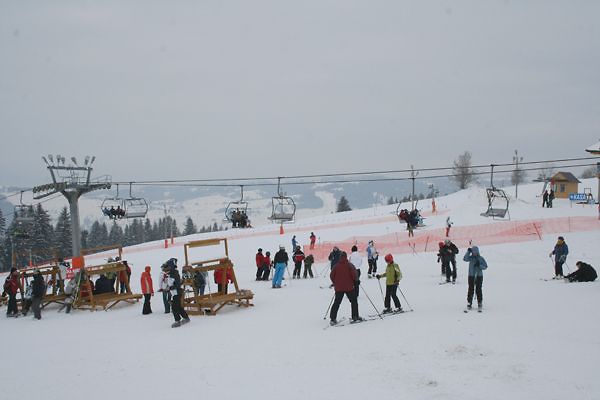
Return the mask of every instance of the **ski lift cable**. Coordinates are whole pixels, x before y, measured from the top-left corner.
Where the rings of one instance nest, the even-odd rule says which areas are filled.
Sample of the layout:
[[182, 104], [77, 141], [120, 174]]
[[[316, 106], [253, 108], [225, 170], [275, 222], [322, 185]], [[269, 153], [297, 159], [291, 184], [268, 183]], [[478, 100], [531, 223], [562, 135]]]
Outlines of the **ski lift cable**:
[[[280, 177], [276, 178], [264, 178], [267, 179], [278, 179], [279, 183], [247, 183], [244, 185], [224, 183], [223, 184], [183, 183], [189, 181], [179, 181], [173, 180], [168, 182], [164, 181], [156, 182], [146, 181], [137, 183], [133, 181], [133, 184], [141, 186], [181, 187], [223, 187], [246, 186], [256, 187], [267, 186], [280, 186], [280, 179], [295, 179], [292, 177]], [[286, 182], [286, 185], [326, 184], [341, 183], [366, 182], [375, 182], [398, 181], [412, 180], [412, 177], [397, 177], [383, 178], [348, 179], [322, 180], [310, 180], [294, 182]], [[455, 174], [440, 174], [436, 175], [424, 175], [413, 178], [419, 180], [441, 178], [450, 178], [455, 176]], [[467, 168], [475, 171], [468, 172], [468, 175], [487, 175], [490, 171], [476, 171], [475, 168], [490, 167], [490, 165], [472, 166]], [[584, 163], [586, 164], [552, 165], [553, 169], [572, 167], [578, 167], [593, 166], [597, 163]], [[501, 174], [514, 173], [515, 168], [503, 170], [494, 170], [494, 174]], [[535, 167], [531, 168], [519, 168], [520, 171], [533, 171], [546, 169], [549, 167]], [[415, 171], [425, 171], [434, 169], [415, 169]], [[494, 168], [500, 164], [493, 164]], [[513, 166], [515, 164], [506, 164]], [[411, 173], [411, 170], [406, 171]]]
[[[115, 184], [121, 183], [139, 185], [144, 185], [179, 184], [194, 184], [189, 186], [208, 187], [214, 186], [219, 187], [225, 187], [240, 186], [240, 183], [224, 183], [208, 184], [211, 182], [234, 182], [261, 181], [268, 180], [272, 181], [279, 180], [288, 180], [347, 176], [368, 175], [375, 175], [399, 173], [409, 173], [415, 171], [423, 172], [432, 171], [454, 170], [458, 167], [452, 166], [450, 167], [423, 168], [413, 169], [360, 172], [353, 172], [329, 174], [307, 175], [284, 176], [274, 177], [258, 177], [210, 179], [199, 179], [142, 181], [115, 182]], [[521, 162], [520, 165], [541, 164], [545, 164], [557, 162], [568, 162], [590, 160], [597, 160], [597, 157], [583, 157], [581, 158], [574, 158]], [[469, 166], [470, 169], [487, 168], [491, 166], [498, 167], [514, 166], [514, 163], [493, 163], [491, 164], [485, 164]], [[277, 183], [267, 183], [263, 184], [255, 183], [246, 183], [245, 186], [272, 186]], [[565, 165], [569, 167], [596, 165], [596, 163], [590, 164]], [[453, 176], [453, 174], [439, 175], [440, 176]], [[546, 169], [549, 167], [540, 167], [539, 169]], [[314, 183], [314, 181], [310, 181], [306, 183]], [[535, 170], [533, 169], [521, 169], [524, 170]], [[557, 168], [557, 166], [552, 166], [552, 168]], [[330, 182], [338, 182], [336, 181], [327, 181]], [[510, 171], [514, 171], [513, 167]]]

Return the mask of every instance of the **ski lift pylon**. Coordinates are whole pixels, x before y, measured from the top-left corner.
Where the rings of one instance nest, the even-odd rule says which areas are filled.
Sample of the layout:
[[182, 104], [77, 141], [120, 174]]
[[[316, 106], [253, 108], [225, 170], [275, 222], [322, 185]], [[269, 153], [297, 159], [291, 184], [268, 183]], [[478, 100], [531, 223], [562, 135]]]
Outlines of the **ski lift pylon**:
[[281, 192], [280, 187], [280, 183], [281, 177], [278, 177], [278, 181], [277, 190], [278, 196], [272, 198], [272, 215], [268, 218], [275, 222], [293, 222], [295, 217], [296, 207], [295, 203], [292, 197], [286, 196]]

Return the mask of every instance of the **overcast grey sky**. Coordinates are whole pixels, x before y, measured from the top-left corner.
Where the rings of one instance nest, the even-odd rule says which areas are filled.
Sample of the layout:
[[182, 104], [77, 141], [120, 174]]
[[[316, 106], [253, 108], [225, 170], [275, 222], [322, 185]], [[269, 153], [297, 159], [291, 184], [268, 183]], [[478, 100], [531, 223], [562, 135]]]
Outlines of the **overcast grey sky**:
[[355, 1], [351, 0], [259, 1], [0, 1], [0, 184], [33, 185], [50, 181], [40, 155], [60, 153], [69, 156], [96, 155], [95, 175], [109, 174], [116, 180], [246, 177], [396, 169], [447, 166], [464, 150], [472, 151], [475, 163], [509, 162], [515, 148], [528, 160], [585, 156], [583, 149], [600, 139], [600, 1]]

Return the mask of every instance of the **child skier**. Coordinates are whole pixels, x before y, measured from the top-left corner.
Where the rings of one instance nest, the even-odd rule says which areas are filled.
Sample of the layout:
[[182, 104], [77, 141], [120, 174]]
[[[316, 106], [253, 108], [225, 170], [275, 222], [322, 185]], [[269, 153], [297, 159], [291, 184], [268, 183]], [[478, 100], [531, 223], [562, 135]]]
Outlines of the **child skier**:
[[487, 269], [487, 264], [484, 258], [480, 254], [477, 246], [475, 246], [468, 248], [463, 259], [464, 261], [469, 263], [468, 283], [467, 304], [467, 308], [469, 311], [472, 307], [472, 303], [474, 291], [477, 297], [478, 303], [478, 311], [482, 312], [482, 303], [483, 297], [482, 292], [483, 270]]
[[293, 259], [295, 267], [293, 273], [293, 278], [301, 279], [300, 278], [302, 264], [305, 258], [305, 254], [301, 250], [300, 246], [296, 246], [293, 256]]
[[563, 277], [563, 271], [562, 267], [566, 260], [569, 250], [563, 236], [559, 236], [556, 244], [553, 250], [550, 254], [549, 257], [555, 256], [555, 277], [552, 279], [559, 279]]
[[[392, 254], [387, 254], [384, 258], [387, 264], [386, 271], [384, 274], [377, 274], [375, 278], [379, 279], [386, 276], [386, 290], [383, 313], [399, 312], [403, 312], [400, 302], [396, 294], [399, 282], [402, 278], [402, 274], [398, 265], [394, 261]], [[390, 300], [393, 299], [396, 309], [392, 312]]]
[[373, 241], [372, 240], [368, 242], [367, 252], [368, 266], [368, 277], [370, 278], [375, 275], [377, 271], [377, 267], [378, 253], [376, 249]]

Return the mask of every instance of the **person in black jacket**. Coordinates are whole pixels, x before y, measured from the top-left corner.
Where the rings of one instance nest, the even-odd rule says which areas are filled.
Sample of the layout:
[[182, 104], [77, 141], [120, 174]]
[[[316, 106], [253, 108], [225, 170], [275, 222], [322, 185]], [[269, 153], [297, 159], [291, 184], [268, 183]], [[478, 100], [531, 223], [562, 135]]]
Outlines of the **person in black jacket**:
[[103, 274], [96, 280], [94, 287], [94, 294], [96, 295], [98, 294], [114, 292], [114, 289], [113, 282], [109, 279]]
[[169, 270], [169, 276], [167, 281], [168, 287], [172, 297], [172, 303], [171, 308], [175, 321], [171, 326], [174, 328], [186, 323], [190, 322], [189, 316], [183, 307], [181, 301], [181, 297], [183, 293], [182, 288], [182, 283], [180, 275], [177, 269], [177, 259], [171, 258], [165, 263]]
[[[458, 255], [459, 251], [456, 245], [448, 239], [447, 238], [444, 242], [445, 247], [447, 247], [451, 253], [450, 263], [452, 264], [452, 282], [455, 283], [457, 276], [456, 255]], [[448, 273], [447, 276], [448, 278]]]
[[438, 261], [439, 263], [441, 260], [442, 270], [442, 275], [446, 275], [446, 282], [448, 283], [450, 282], [451, 272], [450, 264], [452, 257], [452, 253], [450, 249], [443, 242], [439, 242]]
[[565, 279], [571, 282], [592, 282], [597, 278], [597, 274], [594, 268], [590, 265], [581, 261], [576, 262], [577, 270], [566, 276]]
[[34, 318], [40, 320], [41, 318], [41, 303], [46, 290], [45, 282], [39, 270], [34, 270], [33, 277], [32, 287], [31, 302], [31, 306], [34, 314]]

